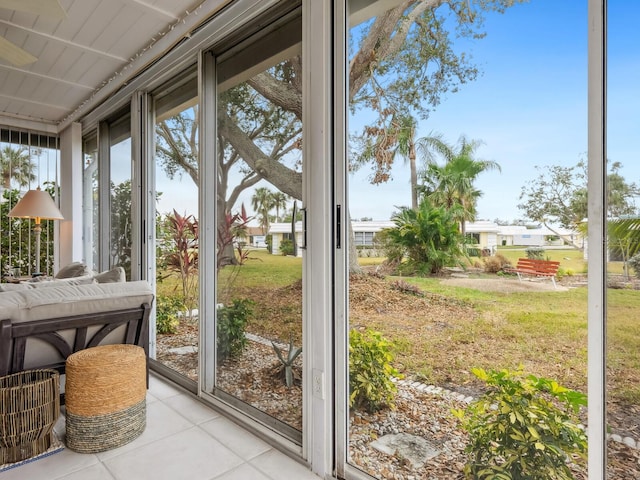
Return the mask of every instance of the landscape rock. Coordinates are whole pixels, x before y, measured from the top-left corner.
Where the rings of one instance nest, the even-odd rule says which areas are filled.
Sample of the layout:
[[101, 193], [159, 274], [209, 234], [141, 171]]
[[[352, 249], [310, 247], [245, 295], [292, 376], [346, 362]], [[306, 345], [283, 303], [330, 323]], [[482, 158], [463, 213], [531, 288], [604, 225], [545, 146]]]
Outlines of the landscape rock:
[[427, 461], [435, 457], [440, 453], [429, 441], [422, 437], [406, 433], [399, 433], [386, 435], [370, 443], [372, 447], [381, 452], [390, 455], [396, 455], [408, 461], [411, 465], [413, 469], [421, 468]]

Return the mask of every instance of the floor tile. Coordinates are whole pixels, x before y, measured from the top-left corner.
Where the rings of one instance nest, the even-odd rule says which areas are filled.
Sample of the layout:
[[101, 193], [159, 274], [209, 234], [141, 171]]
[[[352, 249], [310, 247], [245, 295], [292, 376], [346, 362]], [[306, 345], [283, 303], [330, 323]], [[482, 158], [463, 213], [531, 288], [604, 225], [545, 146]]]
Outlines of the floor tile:
[[244, 459], [248, 460], [267, 451], [271, 448], [268, 444], [227, 418], [221, 416], [217, 418], [200, 425], [201, 428], [217, 439], [224, 445]]
[[[319, 480], [305, 466], [274, 449], [270, 445], [235, 423], [206, 406], [180, 389], [152, 376], [147, 400], [147, 427], [141, 436], [128, 444], [116, 449], [96, 454], [79, 454], [67, 448], [53, 455], [0, 474], [0, 480], [165, 480], [184, 479], [197, 480]], [[65, 419], [63, 407], [54, 429], [64, 441]]]
[[59, 478], [56, 480], [114, 480], [114, 478], [107, 469], [102, 463], [96, 464], [73, 473]]
[[78, 454], [66, 448], [62, 451], [54, 454], [48, 457], [37, 460], [4, 472], [0, 474], [0, 480], [43, 480], [56, 479], [96, 464], [99, 462], [95, 455]]
[[201, 480], [210, 480], [241, 465], [243, 460], [198, 427], [194, 427], [188, 430], [141, 447], [113, 458], [104, 461], [105, 465], [117, 480], [173, 480], [178, 479]]
[[250, 465], [244, 464], [231, 471], [225, 473], [220, 476], [214, 477], [214, 480], [272, 480], [260, 472]]
[[149, 380], [149, 385], [148, 392], [156, 398], [160, 400], [164, 400], [168, 398], [185, 392], [178, 387], [170, 384], [160, 379], [154, 375], [150, 373]]
[[247, 462], [274, 480], [288, 480], [292, 479], [301, 480], [317, 480], [320, 478], [314, 474], [305, 466], [284, 454], [274, 449], [270, 450]]
[[165, 399], [163, 403], [174, 409], [179, 414], [183, 416], [194, 424], [199, 424], [216, 418], [220, 416], [216, 411], [204, 404], [189, 394], [181, 394]]
[[122, 454], [150, 443], [170, 436], [193, 427], [193, 423], [189, 421], [174, 410], [162, 402], [156, 402], [147, 405], [147, 412], [146, 427], [143, 433], [137, 438], [131, 442], [118, 448], [98, 453], [97, 456], [102, 461]]

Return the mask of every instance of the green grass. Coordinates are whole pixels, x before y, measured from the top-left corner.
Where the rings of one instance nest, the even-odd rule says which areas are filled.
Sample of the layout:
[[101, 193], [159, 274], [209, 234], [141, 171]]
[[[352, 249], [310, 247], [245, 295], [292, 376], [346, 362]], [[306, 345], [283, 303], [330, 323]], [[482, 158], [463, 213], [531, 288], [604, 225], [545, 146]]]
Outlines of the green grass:
[[[402, 348], [402, 366], [407, 374], [414, 374], [439, 383], [456, 382], [473, 367], [492, 368], [514, 368], [521, 364], [533, 374], [553, 378], [570, 387], [586, 391], [587, 333], [587, 288], [580, 288], [554, 292], [497, 293], [443, 285], [438, 278], [402, 277], [404, 281], [416, 285], [423, 290], [456, 302], [472, 306], [477, 316], [473, 322], [452, 318], [449, 327], [416, 335], [413, 331], [392, 330], [383, 319], [374, 326], [398, 342]], [[608, 289], [608, 357], [609, 391], [614, 399], [640, 404], [640, 336], [637, 332], [637, 318], [640, 311], [640, 291]], [[252, 296], [254, 291], [273, 292], [272, 296], [286, 295], [288, 287], [298, 283], [302, 274], [302, 262], [300, 258], [269, 255], [265, 250], [255, 250], [246, 264], [240, 267], [225, 267], [220, 274], [221, 285], [228, 286], [242, 296]], [[288, 336], [292, 328], [298, 332], [301, 312], [298, 300], [302, 292], [294, 290], [279, 303], [271, 299], [265, 307], [257, 333]], [[549, 250], [549, 256], [560, 260], [563, 267], [580, 271], [581, 252], [570, 250]], [[179, 285], [175, 277], [158, 285], [158, 292], [163, 293]], [[516, 259], [525, 252], [509, 248], [506, 252]], [[380, 259], [363, 258], [361, 263], [368, 265], [380, 263]], [[400, 277], [388, 277], [389, 283]]]
[[241, 266], [229, 266], [222, 269], [219, 276], [219, 283], [226, 284], [230, 282], [241, 287], [246, 288], [268, 285], [275, 287], [280, 287], [289, 285], [302, 278], [302, 258], [298, 257], [275, 255], [270, 254], [264, 249], [256, 249], [250, 251], [249, 259]]
[[[418, 285], [421, 289], [472, 304], [482, 316], [475, 327], [475, 340], [484, 342], [486, 351], [468, 352], [466, 358], [470, 365], [496, 368], [486, 362], [490, 359], [495, 359], [494, 350], [501, 350], [500, 360], [504, 365], [517, 366], [520, 360], [540, 375], [553, 377], [586, 392], [587, 328], [587, 289], [583, 287], [556, 292], [497, 293], [442, 285], [437, 278], [403, 278], [409, 283]], [[640, 400], [640, 339], [638, 332], [637, 319], [640, 308], [640, 290], [608, 289], [607, 294], [607, 329], [608, 345], [607, 356], [610, 394], [614, 398], [638, 404]], [[427, 370], [431, 372], [437, 371], [436, 365], [427, 365]], [[451, 369], [442, 361], [445, 370]]]

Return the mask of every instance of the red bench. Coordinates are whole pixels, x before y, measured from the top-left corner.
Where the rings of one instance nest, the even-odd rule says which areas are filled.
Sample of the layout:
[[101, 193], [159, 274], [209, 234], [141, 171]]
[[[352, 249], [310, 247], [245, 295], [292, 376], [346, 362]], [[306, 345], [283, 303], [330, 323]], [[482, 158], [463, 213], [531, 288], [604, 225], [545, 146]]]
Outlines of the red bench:
[[525, 258], [519, 258], [515, 268], [508, 268], [504, 269], [505, 272], [516, 273], [520, 281], [522, 281], [522, 276], [524, 275], [536, 277], [546, 277], [550, 278], [555, 288], [556, 288], [555, 276], [556, 276], [559, 266], [559, 261], [542, 260]]

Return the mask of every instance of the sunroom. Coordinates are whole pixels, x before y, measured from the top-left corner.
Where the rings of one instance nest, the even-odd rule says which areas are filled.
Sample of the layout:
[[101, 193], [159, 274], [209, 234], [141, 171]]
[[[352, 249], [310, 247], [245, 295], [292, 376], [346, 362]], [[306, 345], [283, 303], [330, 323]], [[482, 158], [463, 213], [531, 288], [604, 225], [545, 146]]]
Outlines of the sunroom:
[[[534, 2], [398, 0], [60, 0], [22, 1], [0, 0], [0, 145], [7, 212], [28, 189], [45, 188], [55, 200], [63, 219], [48, 221], [42, 237], [41, 268], [35, 268], [31, 223], [8, 223], [0, 235], [19, 247], [0, 246], [3, 274], [51, 276], [74, 261], [98, 273], [122, 266], [128, 281], [147, 280], [154, 293], [148, 346], [151, 366], [146, 433], [124, 447], [91, 456], [66, 450], [1, 473], [2, 478], [191, 478], [215, 479], [346, 478], [464, 478], [466, 434], [450, 411], [466, 407], [483, 392], [471, 373], [476, 368], [519, 369], [555, 379], [588, 396], [578, 418], [587, 428], [588, 452], [566, 460], [575, 478], [634, 478], [638, 473], [638, 379], [633, 374], [637, 333], [618, 316], [634, 317], [633, 288], [612, 292], [607, 286], [612, 267], [606, 260], [608, 158], [614, 153], [634, 153], [628, 143], [616, 144], [638, 118], [623, 110], [626, 82], [614, 89], [620, 76], [633, 76], [634, 58], [614, 35], [607, 51], [607, 18], [620, 33], [626, 27], [623, 1], [583, 0], [545, 10]], [[527, 293], [495, 315], [480, 312], [502, 294], [469, 298], [463, 289], [441, 310], [446, 284], [377, 270], [383, 259], [358, 257], [351, 220], [389, 222], [400, 208], [417, 210], [419, 192], [408, 186], [417, 158], [404, 148], [420, 136], [435, 145], [435, 130], [502, 145], [488, 152], [515, 181], [493, 177], [481, 186], [485, 195], [515, 208], [519, 200], [508, 183], [525, 184], [530, 161], [523, 151], [569, 154], [551, 141], [539, 152], [543, 135], [573, 121], [566, 140], [584, 153], [590, 248], [582, 287], [568, 286], [566, 291]], [[394, 348], [396, 405], [374, 412], [353, 400], [351, 331], [382, 331]], [[527, 50], [510, 52], [545, 71], [548, 81], [532, 92], [532, 84], [490, 85], [509, 70], [509, 64], [491, 64], [478, 48], [496, 32], [498, 43], [509, 44], [500, 25], [549, 25], [549, 33], [539, 30]], [[270, 224], [291, 229], [292, 254], [271, 254], [268, 234], [265, 248], [248, 242], [248, 230], [268, 232]], [[475, 93], [479, 111], [466, 110], [465, 89], [482, 78], [467, 52], [477, 55], [490, 80]], [[553, 328], [523, 323], [541, 303], [558, 311]], [[545, 113], [531, 105], [552, 91], [554, 99], [571, 98]], [[578, 72], [569, 79], [547, 77], [565, 62]], [[404, 434], [414, 450], [376, 441]], [[529, 130], [524, 137], [511, 137], [507, 127], [520, 122]], [[23, 156], [31, 163], [30, 173], [19, 179], [17, 164]], [[511, 349], [519, 329], [531, 342]], [[504, 116], [498, 124], [489, 121], [491, 104]], [[616, 117], [607, 113], [607, 98], [615, 99]], [[379, 295], [391, 284], [393, 293], [379, 304]], [[541, 40], [548, 34], [561, 43], [551, 46]], [[496, 350], [491, 340], [509, 336]], [[412, 284], [427, 292], [411, 296]], [[564, 27], [581, 38], [560, 35]], [[391, 305], [402, 294], [403, 307]], [[607, 71], [617, 76], [607, 85]]]

